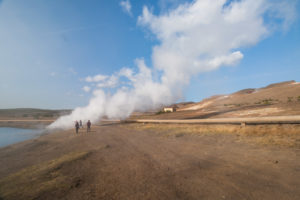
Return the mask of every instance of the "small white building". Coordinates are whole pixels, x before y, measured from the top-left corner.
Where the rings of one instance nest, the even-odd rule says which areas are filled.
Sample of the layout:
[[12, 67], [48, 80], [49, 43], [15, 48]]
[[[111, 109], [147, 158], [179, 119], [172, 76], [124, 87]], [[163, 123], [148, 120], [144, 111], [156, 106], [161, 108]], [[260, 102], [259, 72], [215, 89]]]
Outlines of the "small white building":
[[176, 107], [166, 107], [162, 110], [165, 112], [176, 112]]

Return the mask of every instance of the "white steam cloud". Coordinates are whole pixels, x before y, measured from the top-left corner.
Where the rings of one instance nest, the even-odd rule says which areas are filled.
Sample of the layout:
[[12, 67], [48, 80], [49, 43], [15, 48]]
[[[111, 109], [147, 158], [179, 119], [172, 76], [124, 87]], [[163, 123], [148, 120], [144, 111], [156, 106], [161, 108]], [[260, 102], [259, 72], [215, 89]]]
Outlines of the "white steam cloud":
[[132, 16], [131, 8], [131, 4], [129, 0], [123, 0], [125, 1], [121, 1], [119, 5], [122, 7], [123, 11], [129, 15], [130, 16]]
[[[85, 78], [86, 82], [97, 84], [93, 92], [93, 96], [87, 106], [76, 108], [70, 115], [61, 117], [48, 128], [69, 128], [73, 126], [72, 121], [81, 119], [85, 121], [90, 120], [94, 122], [106, 117], [113, 119], [123, 119], [127, 117], [134, 111], [144, 111], [173, 103], [182, 98], [182, 92], [189, 82], [192, 75], [203, 72], [217, 69], [221, 66], [230, 66], [235, 65], [244, 57], [238, 48], [254, 45], [269, 35], [279, 26], [285, 29], [287, 24], [291, 24], [295, 16], [294, 5], [296, 1], [290, 1], [284, 4], [279, 1], [257, 0], [241, 0], [237, 1], [215, 0], [197, 0], [180, 5], [175, 9], [160, 15], [154, 15], [145, 5], [142, 15], [138, 17], [138, 24], [152, 32], [161, 44], [153, 46], [152, 61], [153, 67], [151, 68], [146, 65], [143, 59], [136, 59], [135, 64], [138, 69], [124, 68], [110, 76], [100, 75]], [[273, 26], [276, 21], [277, 27]]]
[[85, 92], [88, 92], [92, 89], [88, 86], [85, 86], [82, 88]]

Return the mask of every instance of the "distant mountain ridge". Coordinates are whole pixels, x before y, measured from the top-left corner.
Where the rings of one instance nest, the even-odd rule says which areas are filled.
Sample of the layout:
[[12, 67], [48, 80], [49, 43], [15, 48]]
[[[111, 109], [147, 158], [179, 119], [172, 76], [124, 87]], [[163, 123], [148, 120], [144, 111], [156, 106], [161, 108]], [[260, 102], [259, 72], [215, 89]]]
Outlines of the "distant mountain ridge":
[[57, 118], [60, 116], [69, 114], [72, 111], [67, 109], [57, 110], [40, 109], [32, 108], [16, 108], [14, 109], [0, 109], [0, 119], [14, 119], [18, 118], [35, 119], [42, 119]]

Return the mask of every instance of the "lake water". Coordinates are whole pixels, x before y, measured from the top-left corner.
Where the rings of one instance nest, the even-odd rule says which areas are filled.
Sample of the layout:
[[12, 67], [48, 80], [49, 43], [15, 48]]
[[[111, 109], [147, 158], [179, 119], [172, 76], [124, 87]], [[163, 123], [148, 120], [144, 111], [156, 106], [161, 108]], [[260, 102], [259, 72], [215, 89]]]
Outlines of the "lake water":
[[41, 135], [41, 134], [43, 130], [39, 129], [26, 129], [16, 128], [4, 127], [0, 127], [0, 147], [3, 147], [12, 144], [27, 140], [38, 136]]

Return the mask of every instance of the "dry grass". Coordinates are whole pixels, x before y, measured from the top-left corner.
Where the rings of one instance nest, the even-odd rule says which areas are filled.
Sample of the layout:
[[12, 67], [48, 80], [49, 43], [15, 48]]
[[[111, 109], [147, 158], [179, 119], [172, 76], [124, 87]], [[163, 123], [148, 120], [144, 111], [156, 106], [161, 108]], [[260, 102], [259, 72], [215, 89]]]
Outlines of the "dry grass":
[[57, 159], [46, 162], [41, 164], [26, 168], [16, 173], [10, 175], [0, 180], [0, 199], [34, 199], [40, 196], [42, 193], [47, 192], [54, 191], [58, 189], [63, 189], [66, 187], [70, 187], [66, 183], [66, 179], [67, 177], [62, 174], [60, 169], [65, 165], [69, 163], [83, 158], [87, 156], [88, 152], [81, 152], [77, 153], [75, 152], [63, 156]]
[[172, 136], [179, 137], [186, 135], [204, 135], [227, 134], [236, 135], [238, 141], [248, 142], [266, 145], [274, 145], [287, 147], [300, 148], [300, 125], [288, 125], [290, 124], [282, 125], [249, 125], [245, 126], [233, 125], [213, 125], [181, 124], [152, 124], [131, 124], [127, 125], [129, 128], [139, 130], [148, 130], [155, 133], [168, 137]]

